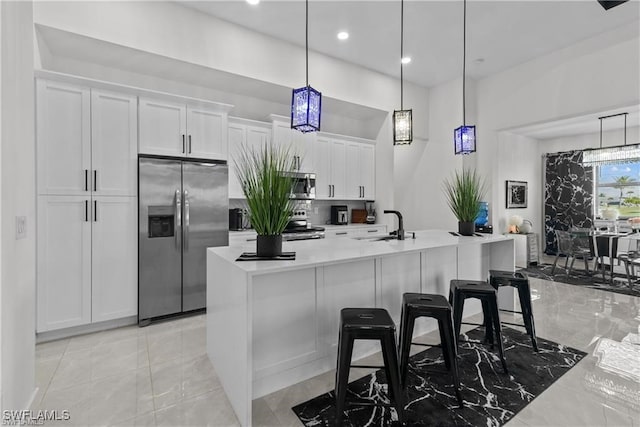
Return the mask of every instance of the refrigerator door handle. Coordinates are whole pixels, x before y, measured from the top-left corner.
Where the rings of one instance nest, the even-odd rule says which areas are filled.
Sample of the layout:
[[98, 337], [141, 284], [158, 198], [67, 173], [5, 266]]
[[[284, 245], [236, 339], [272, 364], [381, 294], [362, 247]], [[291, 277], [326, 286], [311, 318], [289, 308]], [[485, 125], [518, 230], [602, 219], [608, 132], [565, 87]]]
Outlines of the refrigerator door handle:
[[181, 216], [181, 199], [180, 190], [175, 190], [175, 204], [174, 229], [175, 243], [176, 249], [180, 249], [179, 242], [179, 229], [182, 225]]
[[188, 191], [184, 189], [184, 248], [187, 252], [189, 248], [189, 234], [190, 216], [190, 212], [188, 195]]

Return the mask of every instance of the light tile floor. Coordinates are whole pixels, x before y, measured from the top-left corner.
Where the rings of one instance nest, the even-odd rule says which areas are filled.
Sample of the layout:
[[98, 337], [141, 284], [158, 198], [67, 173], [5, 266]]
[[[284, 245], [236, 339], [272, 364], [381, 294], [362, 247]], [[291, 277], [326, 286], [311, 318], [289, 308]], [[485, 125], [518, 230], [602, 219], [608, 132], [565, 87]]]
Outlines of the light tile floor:
[[[36, 351], [36, 379], [39, 390], [32, 409], [70, 410], [71, 419], [56, 425], [135, 426], [232, 426], [239, 425], [205, 352], [205, 316], [201, 315], [152, 325], [145, 328], [128, 327], [38, 345]], [[640, 298], [532, 279], [535, 318], [538, 336], [571, 346], [589, 353], [581, 362], [531, 403], [508, 423], [509, 427], [534, 426], [638, 426], [640, 418], [640, 381], [624, 380], [624, 368], [617, 373], [603, 371], [596, 358], [591, 355], [600, 337], [620, 341], [629, 334], [640, 334]], [[334, 384], [334, 372], [329, 372], [253, 401], [254, 426], [301, 426], [290, 407], [332, 389]], [[354, 379], [366, 374], [368, 370], [356, 369], [350, 376]], [[640, 359], [626, 363], [631, 368], [640, 369]], [[594, 384], [594, 376], [606, 381]], [[435, 334], [425, 338], [433, 341]]]

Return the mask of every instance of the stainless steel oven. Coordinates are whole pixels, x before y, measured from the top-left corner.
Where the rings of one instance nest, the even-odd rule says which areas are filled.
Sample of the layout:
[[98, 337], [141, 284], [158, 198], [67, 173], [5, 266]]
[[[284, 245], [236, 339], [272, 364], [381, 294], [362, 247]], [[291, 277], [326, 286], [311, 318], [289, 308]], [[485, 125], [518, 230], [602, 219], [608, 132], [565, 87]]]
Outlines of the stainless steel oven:
[[298, 200], [310, 200], [316, 198], [316, 175], [312, 173], [290, 172], [285, 175], [293, 178], [293, 183], [290, 198]]

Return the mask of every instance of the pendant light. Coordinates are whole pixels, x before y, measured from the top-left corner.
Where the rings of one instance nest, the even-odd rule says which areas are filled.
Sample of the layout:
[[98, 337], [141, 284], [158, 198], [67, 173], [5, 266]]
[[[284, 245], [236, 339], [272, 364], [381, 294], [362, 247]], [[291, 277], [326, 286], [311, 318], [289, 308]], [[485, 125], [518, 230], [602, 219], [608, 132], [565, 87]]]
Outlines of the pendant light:
[[393, 125], [394, 145], [406, 145], [411, 144], [413, 136], [412, 133], [412, 109], [404, 110], [403, 107], [403, 58], [403, 34], [404, 30], [403, 25], [404, 18], [403, 11], [403, 0], [401, 0], [401, 20], [400, 55], [400, 94], [401, 106], [400, 110], [394, 110], [393, 117]]
[[296, 129], [304, 133], [318, 131], [320, 130], [321, 108], [321, 93], [310, 86], [308, 80], [309, 69], [308, 48], [308, 0], [305, 0], [305, 39], [306, 61], [306, 86], [298, 89], [294, 89], [292, 94], [291, 117], [291, 128]]
[[463, 124], [454, 130], [454, 150], [455, 154], [469, 154], [476, 151], [476, 129], [475, 125], [467, 126], [465, 113], [466, 107], [466, 81], [465, 77], [466, 71], [466, 0], [463, 0], [463, 70], [462, 77], [463, 91], [462, 89]]
[[[636, 144], [631, 145], [627, 145], [627, 118], [628, 112], [599, 117], [600, 123], [600, 147], [596, 149], [588, 149], [583, 151], [583, 166], [594, 166], [609, 165], [636, 162], [640, 161], [640, 145]], [[624, 115], [624, 145], [611, 147], [602, 148], [602, 143], [603, 129], [602, 124], [603, 120]]]

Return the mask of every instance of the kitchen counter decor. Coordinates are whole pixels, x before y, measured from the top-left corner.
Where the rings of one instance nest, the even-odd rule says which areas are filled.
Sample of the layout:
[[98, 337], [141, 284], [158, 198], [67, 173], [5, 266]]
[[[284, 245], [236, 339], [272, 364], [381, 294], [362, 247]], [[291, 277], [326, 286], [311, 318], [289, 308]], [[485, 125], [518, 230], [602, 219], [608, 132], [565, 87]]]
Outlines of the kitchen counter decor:
[[257, 259], [271, 259], [282, 255], [282, 233], [285, 229], [293, 210], [293, 201], [289, 199], [294, 180], [288, 173], [293, 171], [295, 165], [291, 159], [296, 158], [290, 154], [290, 148], [268, 143], [259, 148], [248, 146], [243, 144], [235, 164], [237, 176], [243, 190], [248, 207], [250, 223], [257, 233], [256, 250]]
[[448, 205], [458, 220], [459, 234], [466, 236], [472, 236], [475, 230], [475, 220], [480, 211], [481, 205], [481, 200], [484, 195], [486, 188], [484, 182], [480, 177], [475, 170], [464, 169], [460, 174], [456, 171], [451, 180], [447, 179], [444, 183], [444, 190]]

